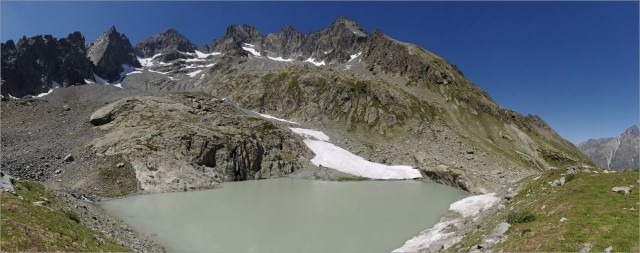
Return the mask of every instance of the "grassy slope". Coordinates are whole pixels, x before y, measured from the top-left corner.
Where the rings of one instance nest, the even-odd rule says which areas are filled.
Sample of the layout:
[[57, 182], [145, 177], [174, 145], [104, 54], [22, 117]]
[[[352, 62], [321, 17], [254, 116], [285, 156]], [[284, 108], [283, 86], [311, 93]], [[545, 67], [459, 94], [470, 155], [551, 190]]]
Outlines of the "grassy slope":
[[[460, 243], [463, 249], [479, 243], [483, 233], [487, 234], [499, 223], [505, 221], [508, 212], [530, 211], [536, 216], [535, 221], [517, 224], [513, 225], [507, 232], [509, 239], [505, 243], [494, 246], [494, 251], [504, 250], [508, 252], [526, 252], [537, 251], [556, 252], [560, 251], [567, 252], [579, 251], [584, 243], [589, 243], [593, 245], [592, 251], [602, 251], [609, 246], [613, 246], [613, 250], [619, 252], [640, 252], [639, 231], [638, 181], [639, 176], [638, 172], [631, 172], [604, 174], [578, 173], [575, 178], [562, 186], [550, 187], [548, 183], [561, 177], [562, 170], [546, 171], [537, 181], [532, 177], [522, 180], [526, 185], [515, 198], [508, 202], [505, 208], [491, 217], [486, 227], [475, 231], [469, 235]], [[632, 194], [626, 195], [610, 191], [614, 186], [633, 186]], [[563, 217], [567, 218], [567, 222], [558, 222]]]
[[[123, 252], [132, 250], [119, 245], [105, 237], [102, 233], [94, 231], [78, 223], [75, 214], [65, 210], [65, 203], [40, 184], [31, 182], [20, 182], [16, 184], [17, 196], [5, 192], [1, 192], [1, 248], [2, 252], [11, 251], [35, 251], [39, 252], [70, 251], [80, 252], [113, 251]], [[36, 206], [31, 202], [40, 201], [42, 197], [49, 199], [50, 203], [44, 206]], [[102, 238], [105, 243], [101, 243], [95, 237]], [[18, 196], [22, 196], [24, 200], [19, 199]]]

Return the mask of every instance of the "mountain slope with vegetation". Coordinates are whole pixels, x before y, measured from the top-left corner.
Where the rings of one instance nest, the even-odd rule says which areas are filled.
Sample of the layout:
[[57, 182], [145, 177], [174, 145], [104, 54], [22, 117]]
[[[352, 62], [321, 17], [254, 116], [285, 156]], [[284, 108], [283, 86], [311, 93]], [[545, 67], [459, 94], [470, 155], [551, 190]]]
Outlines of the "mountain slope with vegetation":
[[1, 223], [1, 247], [3, 252], [16, 251], [49, 252], [61, 251], [70, 252], [129, 252], [132, 250], [116, 243], [112, 239], [108, 239], [103, 233], [92, 230], [81, 224], [78, 214], [73, 210], [69, 209], [64, 201], [48, 190], [41, 184], [34, 182], [20, 182], [15, 185], [16, 195], [4, 191], [0, 193], [2, 205], [1, 212], [2, 216]]
[[[639, 176], [638, 171], [615, 173], [606, 173], [587, 170], [572, 170], [575, 171], [553, 170], [523, 179], [516, 187], [521, 187], [517, 195], [509, 197], [509, 201], [504, 201], [502, 208], [485, 219], [485, 223], [469, 234], [452, 249], [485, 250], [490, 247], [493, 251], [520, 252], [591, 252], [601, 252], [610, 247], [613, 252], [638, 252], [640, 248], [638, 237], [640, 232], [638, 224], [640, 207], [638, 201]], [[511, 223], [504, 235], [492, 238], [488, 236], [502, 223]], [[630, 193], [612, 191], [617, 187], [628, 187]], [[566, 182], [562, 185], [551, 186], [552, 182], [562, 178]]]

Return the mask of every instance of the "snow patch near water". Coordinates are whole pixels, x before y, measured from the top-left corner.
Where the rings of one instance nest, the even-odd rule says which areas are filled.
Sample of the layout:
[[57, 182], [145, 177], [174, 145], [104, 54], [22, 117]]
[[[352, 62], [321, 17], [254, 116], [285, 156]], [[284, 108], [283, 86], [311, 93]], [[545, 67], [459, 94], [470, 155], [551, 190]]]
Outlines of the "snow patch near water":
[[322, 132], [314, 130], [299, 128], [290, 128], [293, 132], [299, 135], [301, 135], [307, 138], [311, 137], [316, 139], [316, 140], [328, 142], [330, 138], [325, 134]]
[[481, 211], [489, 208], [498, 202], [501, 199], [497, 197], [495, 193], [488, 193], [490, 194], [472, 196], [453, 203], [450, 206], [450, 210], [455, 211], [461, 214], [465, 218], [477, 216]]
[[[410, 166], [398, 165], [392, 166], [368, 161], [365, 159], [335, 145], [329, 142], [330, 137], [320, 131], [310, 129], [298, 128], [289, 128], [295, 133], [304, 137], [304, 142], [316, 155], [311, 161], [314, 165], [328, 167], [343, 172], [358, 176], [375, 179], [408, 179], [421, 178], [422, 176], [418, 170], [414, 169]], [[293, 124], [300, 124], [295, 122], [275, 117], [265, 114], [256, 113], [261, 116], [268, 119], [272, 119]]]
[[[454, 244], [461, 241], [462, 236], [456, 236], [451, 228], [457, 228], [463, 226], [466, 220], [471, 219], [476, 220], [479, 213], [495, 205], [500, 201], [500, 197], [496, 197], [496, 193], [488, 193], [490, 194], [479, 195], [468, 197], [458, 201], [450, 205], [449, 212], [455, 212], [461, 215], [459, 218], [451, 219], [441, 218], [440, 221], [431, 228], [423, 231], [418, 235], [411, 239], [405, 242], [403, 246], [392, 252], [411, 252], [428, 251], [432, 244], [437, 243], [442, 244], [442, 248], [437, 249], [445, 251]], [[433, 246], [439, 246], [437, 244]]]
[[317, 166], [323, 166], [335, 169], [347, 173], [358, 176], [375, 179], [413, 179], [422, 177], [419, 171], [409, 166], [398, 165], [392, 166], [368, 161], [361, 157], [356, 155], [329, 142], [307, 139], [303, 142], [317, 155], [310, 161]]

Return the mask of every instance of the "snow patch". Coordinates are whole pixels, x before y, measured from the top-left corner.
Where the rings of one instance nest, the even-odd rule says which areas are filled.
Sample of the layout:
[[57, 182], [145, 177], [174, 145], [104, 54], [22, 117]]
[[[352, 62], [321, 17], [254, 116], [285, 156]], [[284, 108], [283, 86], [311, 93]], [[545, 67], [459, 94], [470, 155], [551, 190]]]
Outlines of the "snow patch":
[[149, 72], [157, 73], [165, 75], [169, 74], [171, 72], [162, 72], [154, 70], [148, 69]]
[[206, 58], [210, 56], [220, 55], [222, 53], [218, 52], [213, 52], [208, 54], [206, 53], [201, 52], [197, 50], [195, 50], [195, 54], [196, 54], [198, 58]]
[[136, 70], [135, 67], [132, 66], [127, 64], [122, 64], [123, 71], [120, 73], [120, 77], [121, 79], [125, 77], [132, 72], [134, 72]]
[[[465, 198], [450, 205], [449, 212], [457, 212], [461, 217], [449, 220], [443, 217], [440, 221], [431, 228], [423, 231], [418, 235], [411, 239], [405, 242], [403, 246], [392, 252], [411, 252], [428, 251], [432, 244], [437, 243], [442, 245], [442, 250], [446, 251], [450, 247], [454, 244], [462, 240], [462, 236], [455, 236], [455, 232], [446, 232], [460, 227], [464, 224], [466, 219], [470, 218], [477, 219], [479, 213], [491, 207], [499, 202], [500, 198], [496, 197], [495, 192], [483, 195], [478, 195]], [[440, 247], [437, 244], [433, 246]]]
[[281, 57], [268, 57], [268, 59], [276, 61], [287, 62], [291, 62], [294, 60], [292, 59], [284, 59]]
[[404, 166], [400, 165], [392, 166], [376, 163], [368, 161], [363, 158], [328, 142], [307, 139], [303, 141], [316, 155], [311, 161], [314, 165], [327, 167], [358, 176], [375, 179], [413, 179], [422, 177], [419, 171], [409, 166]]
[[353, 65], [345, 65], [345, 70], [349, 70], [352, 66]]
[[254, 56], [261, 56], [260, 53], [255, 50], [255, 46], [251, 44], [245, 43], [244, 42], [244, 47], [242, 47], [242, 49], [249, 52]]
[[120, 84], [122, 83], [118, 83], [113, 85], [115, 87], [117, 87], [123, 89], [122, 85]]
[[185, 52], [179, 51], [178, 52], [185, 55], [193, 56], [197, 54], [195, 53]]
[[283, 119], [272, 116], [267, 114], [263, 114], [255, 112], [255, 113], [264, 118], [271, 119], [279, 121], [288, 123], [295, 124], [299, 125], [299, 123]]
[[350, 59], [349, 62], [360, 56], [362, 53], [363, 52], [359, 52], [359, 53], [352, 55], [350, 55]]
[[194, 77], [200, 73], [201, 72], [203, 71], [201, 70], [198, 70], [191, 72], [187, 74], [189, 76], [193, 78]]
[[138, 61], [140, 62], [142, 66], [147, 67], [152, 66], [153, 64], [153, 60], [158, 57], [162, 55], [160, 54], [155, 54], [154, 56], [147, 58], [141, 58], [137, 57]]
[[53, 90], [61, 87], [60, 84], [54, 81], [52, 81], [51, 85], [50, 83], [50, 88], [47, 92], [38, 94], [34, 96], [28, 95], [22, 98], [39, 97], [43, 97], [47, 95], [48, 95], [53, 92]]
[[[371, 162], [333, 144], [328, 142], [331, 139], [327, 135], [320, 131], [300, 128], [289, 128], [295, 133], [305, 137], [304, 143], [317, 155], [310, 161], [317, 166], [323, 166], [331, 168], [354, 175], [368, 178], [379, 179], [413, 179], [422, 177], [419, 171], [409, 166], [398, 165], [394, 166]], [[298, 123], [278, 118], [265, 114], [256, 113], [260, 116], [266, 118], [294, 124]]]
[[199, 62], [206, 61], [205, 59], [197, 58], [193, 58], [191, 59], [186, 59], [185, 62]]
[[450, 205], [450, 210], [455, 211], [461, 214], [465, 218], [477, 216], [481, 211], [486, 209], [490, 207], [499, 202], [500, 198], [496, 197], [494, 193], [491, 193], [483, 195], [478, 195], [465, 198]]
[[316, 140], [328, 142], [330, 138], [325, 134], [322, 132], [314, 130], [299, 128], [290, 128], [293, 132], [299, 135], [301, 135], [307, 138], [311, 137], [316, 139]]
[[101, 84], [105, 85], [110, 83], [104, 79], [100, 77], [94, 73], [93, 75], [95, 80], [95, 83]]
[[305, 62], [309, 62], [315, 65], [316, 66], [323, 66], [325, 65], [325, 61], [324, 60], [320, 62], [315, 60], [315, 59], [311, 57], [304, 61]]

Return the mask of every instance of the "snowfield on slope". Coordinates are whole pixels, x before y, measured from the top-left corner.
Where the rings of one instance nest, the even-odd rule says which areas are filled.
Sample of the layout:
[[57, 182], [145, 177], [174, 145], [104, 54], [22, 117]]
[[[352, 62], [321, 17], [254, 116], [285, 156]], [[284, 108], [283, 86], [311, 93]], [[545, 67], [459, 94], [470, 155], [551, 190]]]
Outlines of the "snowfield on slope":
[[[410, 166], [398, 165], [392, 166], [368, 161], [365, 159], [335, 145], [329, 142], [330, 137], [320, 131], [309, 129], [289, 127], [291, 131], [305, 138], [304, 142], [312, 151], [316, 155], [311, 161], [314, 165], [328, 167], [343, 172], [362, 177], [374, 179], [413, 179], [422, 177], [419, 171]], [[300, 125], [299, 123], [256, 112], [260, 117], [271, 119], [287, 123]]]
[[[304, 142], [312, 151], [316, 156], [310, 161], [317, 166], [323, 166], [354, 175], [374, 179], [408, 179], [423, 178], [418, 170], [411, 167], [412, 166], [396, 165], [392, 166], [369, 161], [329, 142], [330, 137], [320, 131], [309, 129], [290, 127], [291, 131], [305, 138]], [[299, 123], [256, 112], [261, 117], [298, 125]]]

